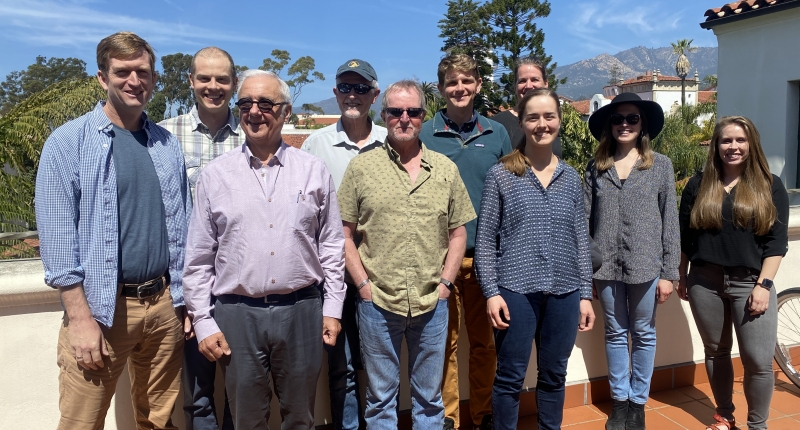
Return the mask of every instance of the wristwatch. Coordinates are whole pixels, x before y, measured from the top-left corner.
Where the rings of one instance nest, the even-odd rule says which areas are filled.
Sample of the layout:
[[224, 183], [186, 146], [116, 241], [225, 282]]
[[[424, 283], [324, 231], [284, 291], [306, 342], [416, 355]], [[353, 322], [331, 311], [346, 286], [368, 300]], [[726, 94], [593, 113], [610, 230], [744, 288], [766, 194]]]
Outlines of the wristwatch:
[[440, 283], [444, 285], [451, 291], [453, 291], [454, 287], [453, 283], [450, 281], [444, 278], [440, 278]]
[[774, 287], [774, 283], [771, 279], [765, 278], [760, 281], [762, 282], [757, 282], [756, 285], [760, 286], [765, 289], [770, 290]]

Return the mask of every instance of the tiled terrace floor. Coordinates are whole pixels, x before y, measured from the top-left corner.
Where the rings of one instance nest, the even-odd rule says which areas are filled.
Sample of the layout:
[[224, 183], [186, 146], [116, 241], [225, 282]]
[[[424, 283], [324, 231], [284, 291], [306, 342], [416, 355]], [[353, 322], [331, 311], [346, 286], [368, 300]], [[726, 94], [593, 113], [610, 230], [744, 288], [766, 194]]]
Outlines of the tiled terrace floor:
[[[713, 396], [708, 383], [653, 393], [646, 406], [646, 425], [649, 430], [703, 430], [713, 419], [714, 409]], [[770, 415], [768, 423], [770, 430], [800, 430], [800, 389], [789, 382], [781, 372], [776, 372], [776, 387], [772, 398]], [[564, 410], [563, 428], [567, 430], [603, 430], [607, 416], [611, 409], [611, 402], [572, 408]], [[743, 392], [741, 377], [736, 377], [734, 387], [734, 404], [738, 407], [734, 414], [739, 428], [746, 430], [746, 403]], [[521, 417], [517, 429], [533, 430], [537, 428], [536, 416]]]

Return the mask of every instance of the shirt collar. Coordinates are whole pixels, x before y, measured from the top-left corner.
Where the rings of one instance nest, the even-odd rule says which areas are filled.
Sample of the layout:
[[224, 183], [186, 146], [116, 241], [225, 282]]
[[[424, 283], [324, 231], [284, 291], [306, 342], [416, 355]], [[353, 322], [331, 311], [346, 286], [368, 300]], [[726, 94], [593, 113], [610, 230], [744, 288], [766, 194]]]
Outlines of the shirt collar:
[[[107, 134], [113, 129], [113, 124], [103, 109], [107, 102], [106, 100], [99, 101], [90, 115], [90, 122], [95, 129]], [[146, 113], [142, 111], [142, 130], [146, 131], [149, 139], [153, 123], [149, 119]]]
[[[205, 129], [201, 131], [208, 131], [208, 127], [203, 123], [199, 117], [199, 114], [196, 103], [192, 108], [189, 113], [192, 120], [192, 130], [197, 132], [201, 125]], [[233, 115], [231, 110], [228, 108], [228, 117], [226, 123], [222, 128], [223, 129], [227, 128], [229, 133], [233, 134], [238, 136], [239, 134], [237, 130], [238, 126], [238, 122], [237, 118]]]
[[[400, 165], [399, 153], [390, 145], [387, 136], [387, 138], [384, 142], [383, 147], [390, 159], [397, 164]], [[421, 165], [431, 167], [431, 165], [428, 160], [428, 150], [422, 141], [418, 141], [421, 148]]]
[[467, 133], [472, 131], [476, 125], [478, 120], [478, 115], [477, 110], [473, 110], [473, 114], [469, 121], [466, 122], [460, 127], [445, 114], [446, 108], [439, 111], [445, 123], [445, 127], [453, 130], [458, 133]]
[[[286, 158], [286, 151], [289, 146], [282, 139], [280, 145], [273, 158], [269, 160], [268, 165], [273, 165], [277, 164], [283, 166], [285, 165]], [[261, 163], [265, 160], [261, 160], [253, 154], [249, 147], [249, 144], [246, 142], [243, 146], [243, 150], [250, 165], [255, 168], [260, 168], [264, 165]]]

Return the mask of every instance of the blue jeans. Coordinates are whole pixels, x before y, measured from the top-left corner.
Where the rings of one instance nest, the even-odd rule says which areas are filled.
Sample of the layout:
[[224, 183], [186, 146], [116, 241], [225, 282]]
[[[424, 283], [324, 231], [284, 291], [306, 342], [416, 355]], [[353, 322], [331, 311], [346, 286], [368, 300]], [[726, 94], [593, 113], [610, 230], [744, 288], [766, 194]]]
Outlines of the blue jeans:
[[[656, 289], [659, 278], [652, 281], [640, 284], [628, 284], [616, 281], [594, 280], [603, 311], [605, 322], [605, 339], [611, 397], [620, 401], [628, 400], [638, 404], [645, 404], [648, 398], [654, 363], [656, 344], [655, 316], [657, 303], [656, 296]], [[631, 347], [629, 352], [628, 333], [631, 339]]]
[[508, 329], [495, 331], [495, 340], [498, 357], [497, 371], [492, 394], [493, 422], [495, 430], [517, 430], [520, 397], [534, 341], [537, 346], [537, 361], [538, 371], [536, 391], [539, 429], [546, 430], [560, 429], [563, 415], [564, 393], [567, 371], [567, 363], [576, 339], [580, 314], [580, 290], [560, 295], [552, 295], [539, 292], [522, 295], [500, 287], [500, 295], [505, 301], [511, 317]]
[[412, 424], [414, 429], [441, 429], [444, 423], [444, 410], [441, 395], [441, 389], [448, 318], [448, 304], [446, 300], [439, 300], [434, 310], [415, 317], [397, 315], [381, 308], [370, 301], [359, 300], [358, 308], [360, 337], [367, 384], [365, 421], [369, 430], [387, 429], [396, 430], [398, 426], [397, 410], [398, 404], [401, 344], [404, 336], [408, 347], [410, 384], [412, 401]]
[[341, 329], [335, 346], [324, 345], [328, 356], [328, 371], [331, 411], [333, 423], [335, 430], [358, 430], [362, 409], [359, 393], [358, 375], [357, 370], [362, 368], [357, 320], [357, 306], [358, 290], [353, 284], [347, 284], [347, 294], [345, 298], [341, 321]]

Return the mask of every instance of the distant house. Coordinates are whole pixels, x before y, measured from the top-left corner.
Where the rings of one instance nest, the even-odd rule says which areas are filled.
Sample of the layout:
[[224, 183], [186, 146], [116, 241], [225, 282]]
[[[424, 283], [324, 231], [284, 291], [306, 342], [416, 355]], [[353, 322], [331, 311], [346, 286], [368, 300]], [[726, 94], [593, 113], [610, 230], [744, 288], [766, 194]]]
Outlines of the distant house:
[[[793, 46], [800, 38], [800, 0], [747, 0], [723, 5], [705, 12], [706, 20], [699, 26], [713, 31], [718, 41], [718, 91], [717, 107], [718, 117], [729, 115], [742, 115], [751, 119], [759, 130], [762, 145], [768, 159], [771, 171], [781, 177], [788, 189], [800, 189], [800, 152], [798, 148], [800, 137], [800, 57]], [[800, 193], [790, 192], [790, 197], [800, 197]], [[799, 200], [791, 204], [800, 204]]]

